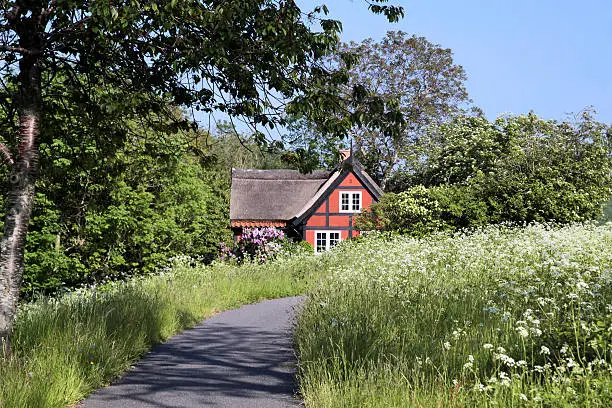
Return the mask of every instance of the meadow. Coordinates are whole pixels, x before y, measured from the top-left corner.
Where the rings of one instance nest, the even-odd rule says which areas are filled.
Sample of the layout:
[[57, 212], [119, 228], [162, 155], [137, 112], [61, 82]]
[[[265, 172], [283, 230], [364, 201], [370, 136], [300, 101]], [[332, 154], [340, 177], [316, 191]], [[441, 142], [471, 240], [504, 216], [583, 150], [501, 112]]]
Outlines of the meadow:
[[451, 407], [455, 406], [512, 407], [612, 406], [612, 225], [577, 225], [562, 227], [531, 225], [523, 228], [487, 227], [468, 234], [434, 234], [423, 239], [377, 235], [356, 243], [345, 243], [325, 256], [335, 260], [326, 272], [327, 276], [312, 293], [297, 323], [296, 345], [299, 358], [301, 390], [308, 407]]
[[313, 263], [321, 261], [311, 257], [298, 261], [280, 260], [274, 264], [264, 265], [247, 264], [240, 267], [217, 263], [212, 266], [193, 267], [189, 258], [175, 260], [174, 267], [152, 276], [77, 290], [53, 299], [43, 298], [21, 306], [17, 320], [13, 342], [15, 358], [8, 362], [0, 361], [0, 408], [46, 408], [71, 406], [96, 389], [116, 378], [155, 344], [219, 311], [264, 299], [283, 297], [303, 293], [309, 284]]
[[539, 224], [520, 228], [486, 227], [470, 233], [438, 233], [419, 239], [387, 234], [375, 234], [342, 244], [322, 256], [285, 256], [266, 264], [193, 266], [191, 258], [177, 259], [173, 267], [151, 276], [72, 291], [55, 299], [45, 298], [21, 305], [14, 338], [15, 360], [0, 363], [0, 407], [63, 407], [73, 405], [97, 388], [111, 382], [155, 344], [221, 310], [264, 299], [308, 293], [308, 299], [296, 323], [296, 346], [300, 392], [308, 407], [513, 407], [612, 406], [612, 224], [556, 227]]

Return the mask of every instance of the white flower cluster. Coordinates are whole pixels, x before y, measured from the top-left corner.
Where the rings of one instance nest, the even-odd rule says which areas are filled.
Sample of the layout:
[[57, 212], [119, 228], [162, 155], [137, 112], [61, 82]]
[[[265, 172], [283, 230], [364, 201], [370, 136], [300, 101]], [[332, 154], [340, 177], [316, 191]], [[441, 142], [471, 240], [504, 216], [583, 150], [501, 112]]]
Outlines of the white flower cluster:
[[397, 236], [390, 238], [373, 234], [358, 244], [348, 243], [338, 248], [332, 256], [343, 261], [328, 269], [331, 277], [324, 283], [329, 293], [346, 293], [351, 292], [383, 294], [396, 301], [399, 309], [405, 310], [406, 316], [430, 322], [431, 329], [436, 331], [435, 343], [440, 356], [432, 358], [432, 364], [438, 364], [438, 373], [456, 367], [467, 376], [457, 383], [480, 393], [503, 387], [518, 387], [515, 395], [523, 401], [536, 401], [543, 398], [537, 390], [545, 383], [575, 381], [577, 373], [611, 372], [612, 345], [612, 224], [602, 225], [573, 225], [562, 227], [531, 225], [524, 228], [486, 227], [471, 233], [442, 233], [419, 239]]

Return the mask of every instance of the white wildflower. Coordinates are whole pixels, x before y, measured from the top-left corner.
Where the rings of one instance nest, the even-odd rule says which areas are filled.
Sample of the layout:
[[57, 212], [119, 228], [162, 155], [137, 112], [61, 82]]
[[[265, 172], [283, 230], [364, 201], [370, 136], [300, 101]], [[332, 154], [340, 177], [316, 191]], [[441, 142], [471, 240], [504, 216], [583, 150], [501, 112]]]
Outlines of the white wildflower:
[[511, 383], [511, 378], [504, 372], [500, 372], [500, 383], [501, 385], [509, 387]]
[[542, 330], [541, 330], [538, 328], [530, 328], [529, 330], [534, 336], [538, 337], [542, 334]]
[[505, 364], [510, 367], [512, 367], [516, 364], [514, 359], [511, 357], [505, 354], [501, 353], [502, 354], [495, 354], [494, 357], [500, 360]]
[[474, 391], [484, 392], [486, 389], [486, 388], [483, 384], [479, 383], [477, 384], [475, 384], [473, 388]]
[[580, 281], [576, 283], [576, 287], [580, 289], [588, 289], [589, 287], [590, 286], [586, 283], [582, 281]]
[[516, 330], [520, 337], [525, 338], [529, 336], [529, 332], [526, 328], [521, 326], [522, 327], [518, 327], [514, 330]]

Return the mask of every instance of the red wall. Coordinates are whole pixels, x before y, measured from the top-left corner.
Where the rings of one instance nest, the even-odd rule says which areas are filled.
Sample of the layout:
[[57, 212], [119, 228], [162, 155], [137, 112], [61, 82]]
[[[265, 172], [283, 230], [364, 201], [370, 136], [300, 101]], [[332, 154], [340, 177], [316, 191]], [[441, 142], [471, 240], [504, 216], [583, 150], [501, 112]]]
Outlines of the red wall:
[[370, 206], [373, 200], [372, 196], [368, 192], [353, 173], [349, 173], [336, 189], [327, 197], [325, 201], [310, 218], [306, 221], [304, 231], [304, 239], [315, 246], [315, 231], [340, 231], [342, 240], [349, 239], [349, 234], [353, 237], [359, 236], [359, 231], [351, 225], [352, 217], [359, 213], [340, 213], [340, 192], [361, 192], [361, 203], [362, 209]]

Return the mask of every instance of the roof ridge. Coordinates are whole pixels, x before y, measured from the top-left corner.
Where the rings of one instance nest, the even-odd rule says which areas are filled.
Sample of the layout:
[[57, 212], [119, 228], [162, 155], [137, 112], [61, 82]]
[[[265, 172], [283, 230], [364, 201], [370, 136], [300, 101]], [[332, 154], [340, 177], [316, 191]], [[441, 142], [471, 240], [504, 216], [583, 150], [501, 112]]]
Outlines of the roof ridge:
[[297, 181], [320, 180], [327, 179], [332, 172], [327, 170], [315, 170], [309, 173], [302, 173], [298, 170], [292, 169], [244, 169], [232, 168], [232, 180], [242, 179], [265, 180], [270, 180], [285, 181], [290, 180]]

